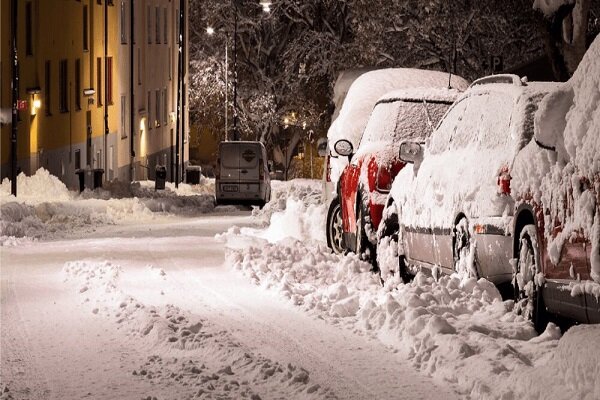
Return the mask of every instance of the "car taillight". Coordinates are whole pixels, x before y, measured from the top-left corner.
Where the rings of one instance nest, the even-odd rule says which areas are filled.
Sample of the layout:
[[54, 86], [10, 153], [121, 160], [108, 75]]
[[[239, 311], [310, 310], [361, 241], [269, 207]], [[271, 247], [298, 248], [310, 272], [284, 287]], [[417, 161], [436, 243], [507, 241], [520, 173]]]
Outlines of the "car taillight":
[[220, 167], [221, 169], [220, 162], [220, 158], [218, 158], [217, 161], [216, 166], [215, 177], [216, 179], [220, 179]]
[[376, 180], [376, 187], [377, 191], [382, 192], [389, 192], [391, 188], [392, 182], [393, 179], [389, 169], [385, 166], [379, 166], [378, 168]]
[[263, 159], [261, 158], [259, 158], [259, 180], [264, 180], [264, 175], [265, 177], [264, 170]]
[[510, 185], [511, 177], [508, 166], [503, 166], [499, 172], [497, 180], [498, 190], [498, 194], [505, 195], [510, 195], [511, 191]]

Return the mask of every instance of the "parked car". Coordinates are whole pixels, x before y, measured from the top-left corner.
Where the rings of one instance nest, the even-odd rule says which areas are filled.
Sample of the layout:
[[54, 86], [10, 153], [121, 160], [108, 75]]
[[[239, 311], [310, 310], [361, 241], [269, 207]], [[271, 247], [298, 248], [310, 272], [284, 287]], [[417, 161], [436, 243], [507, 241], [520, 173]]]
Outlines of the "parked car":
[[342, 227], [341, 208], [337, 193], [337, 188], [341, 174], [348, 163], [348, 158], [338, 155], [332, 147], [339, 140], [344, 139], [348, 140], [354, 148], [358, 148], [365, 127], [375, 104], [382, 95], [394, 90], [407, 89], [421, 87], [445, 88], [450, 87], [460, 90], [465, 90], [468, 86], [468, 82], [459, 76], [453, 75], [438, 71], [424, 70], [405, 68], [391, 68], [370, 71], [356, 70], [346, 71], [340, 74], [334, 88], [334, 97], [335, 109], [332, 119], [332, 123], [328, 131], [328, 151], [326, 155], [323, 179], [323, 196], [325, 203], [330, 205], [326, 225], [326, 234], [328, 246], [336, 253], [345, 252]]
[[454, 89], [420, 88], [395, 91], [387, 94], [376, 103], [365, 129], [356, 153], [348, 140], [342, 139], [335, 143], [334, 148], [338, 154], [349, 158], [350, 162], [344, 169], [339, 180], [338, 189], [338, 197], [341, 207], [343, 247], [360, 254], [367, 253], [374, 261], [377, 228], [381, 219], [383, 208], [394, 178], [406, 164], [398, 159], [399, 144], [403, 141], [410, 140], [423, 143], [461, 92]]
[[543, 327], [548, 313], [560, 315], [582, 323], [600, 323], [600, 98], [597, 93], [600, 82], [600, 39], [596, 39], [588, 51], [571, 80], [547, 96], [541, 104], [535, 119], [535, 140], [528, 144], [515, 161], [517, 168], [512, 172], [516, 196], [513, 258], [515, 258], [515, 276], [513, 281], [518, 309], [531, 319], [539, 330]]
[[265, 146], [259, 141], [230, 141], [220, 143], [215, 176], [215, 200], [217, 204], [231, 204], [242, 203], [255, 204], [261, 206], [270, 201], [271, 193], [270, 177], [267, 165], [267, 156]]
[[[541, 99], [558, 84], [527, 82], [514, 75], [496, 75], [476, 80], [447, 113], [425, 146], [417, 141], [404, 141], [400, 146], [399, 159], [412, 165], [402, 170], [395, 180], [386, 204], [385, 221], [379, 232], [379, 242], [382, 246], [380, 264], [384, 278], [392, 271], [400, 270], [400, 276], [404, 279], [421, 268], [444, 273], [459, 273], [467, 277], [483, 277], [497, 284], [511, 282], [513, 275], [511, 260], [514, 256], [514, 214], [515, 200], [511, 192], [511, 174], [517, 155], [532, 138], [534, 114]], [[396, 233], [398, 243], [393, 242]], [[389, 257], [390, 252], [398, 257]]]

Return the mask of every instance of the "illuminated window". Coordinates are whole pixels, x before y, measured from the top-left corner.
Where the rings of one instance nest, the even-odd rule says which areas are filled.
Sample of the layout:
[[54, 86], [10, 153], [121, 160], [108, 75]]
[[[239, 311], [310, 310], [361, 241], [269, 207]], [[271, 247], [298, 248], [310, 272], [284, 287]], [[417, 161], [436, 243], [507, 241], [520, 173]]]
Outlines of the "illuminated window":
[[97, 81], [97, 86], [96, 90], [97, 96], [98, 101], [97, 102], [98, 107], [101, 107], [103, 103], [102, 96], [102, 58], [98, 57], [97, 60], [97, 69], [96, 73]]
[[107, 57], [106, 61], [107, 61], [106, 71], [107, 73], [107, 94], [106, 92], [107, 98], [107, 104], [112, 106], [113, 102], [113, 61], [112, 57]]

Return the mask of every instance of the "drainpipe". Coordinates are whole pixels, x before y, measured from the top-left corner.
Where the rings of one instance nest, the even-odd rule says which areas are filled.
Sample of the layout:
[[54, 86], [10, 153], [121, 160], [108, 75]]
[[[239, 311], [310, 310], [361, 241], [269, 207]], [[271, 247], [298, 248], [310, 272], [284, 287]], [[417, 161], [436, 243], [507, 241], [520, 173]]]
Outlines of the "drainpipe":
[[109, 88], [108, 75], [108, 1], [105, 0], [104, 3], [104, 99], [105, 97], [104, 106], [104, 155], [104, 180], [106, 180], [108, 171], [107, 158], [107, 141], [109, 132], [108, 115], [108, 92]]
[[187, 27], [185, 10], [186, 0], [180, 0], [181, 8], [181, 19], [180, 23], [181, 29], [182, 66], [182, 73], [181, 77], [182, 87], [181, 99], [182, 103], [182, 113], [181, 117], [182, 121], [181, 162], [181, 178], [183, 183], [183, 181], [185, 166], [185, 150], [186, 128], [186, 90], [185, 80], [187, 69], [186, 38], [186, 33]]
[[12, 58], [13, 62], [12, 71], [12, 116], [11, 151], [11, 194], [17, 197], [17, 160], [18, 110], [19, 82], [19, 70], [17, 48], [17, 6], [18, 8], [17, 0], [12, 0], [11, 4], [12, 20], [12, 29], [11, 34], [12, 38]]
[[134, 35], [135, 37], [134, 24], [135, 0], [130, 0], [130, 181], [135, 180], [135, 152], [134, 141], [135, 119], [135, 107], [134, 76], [134, 64], [135, 56]]
[[182, 52], [183, 40], [182, 30], [183, 0], [180, 0], [180, 5], [178, 19], [179, 17], [179, 32], [177, 32], [179, 38], [178, 55], [178, 64], [177, 87], [177, 111], [176, 134], [176, 147], [175, 178], [175, 187], [178, 188], [180, 167], [180, 125], [182, 109], [181, 105], [182, 87]]

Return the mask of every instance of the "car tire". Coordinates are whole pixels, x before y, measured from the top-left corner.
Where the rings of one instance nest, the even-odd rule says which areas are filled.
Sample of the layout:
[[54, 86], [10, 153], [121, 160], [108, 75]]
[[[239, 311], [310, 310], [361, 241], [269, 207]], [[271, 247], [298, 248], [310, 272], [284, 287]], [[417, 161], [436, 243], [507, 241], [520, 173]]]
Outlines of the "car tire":
[[387, 206], [388, 213], [382, 221], [378, 232], [377, 255], [377, 265], [380, 272], [381, 280], [384, 282], [392, 276], [398, 273], [403, 283], [408, 283], [412, 278], [409, 273], [405, 257], [398, 254], [399, 228], [399, 221], [396, 207], [393, 203]]
[[540, 286], [536, 282], [536, 276], [540, 271], [540, 262], [537, 244], [538, 243], [536, 227], [532, 224], [523, 227], [519, 233], [519, 243], [515, 266], [513, 273], [513, 280], [514, 296], [516, 311], [530, 320], [534, 324], [534, 328], [540, 333], [544, 331], [548, 322]]
[[341, 206], [337, 197], [331, 201], [328, 212], [326, 224], [326, 234], [328, 247], [336, 254], [342, 254], [345, 252], [345, 248], [343, 240], [343, 234], [342, 217]]
[[367, 223], [366, 219], [369, 212], [367, 206], [363, 201], [363, 196], [357, 196], [356, 203], [357, 205], [355, 243], [355, 253], [362, 259], [372, 264], [374, 271], [378, 271], [376, 260], [377, 259], [376, 252], [376, 247], [368, 240], [365, 228]]
[[458, 221], [453, 229], [452, 240], [454, 263], [454, 271], [465, 276], [478, 278], [478, 272], [477, 270], [475, 249], [472, 244], [467, 217], [462, 216]]

